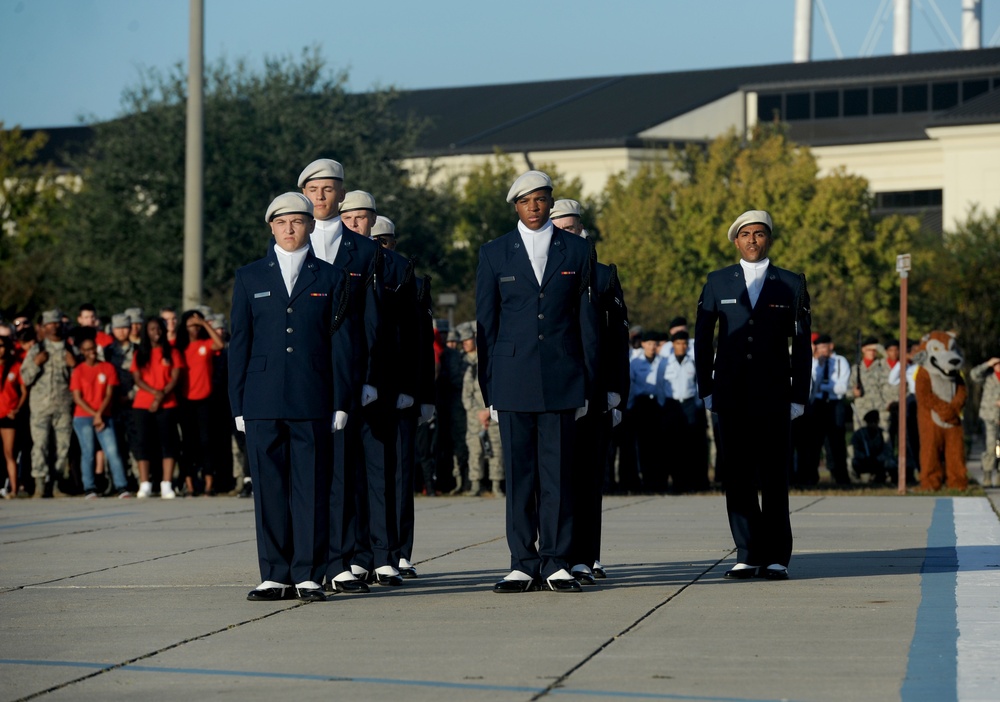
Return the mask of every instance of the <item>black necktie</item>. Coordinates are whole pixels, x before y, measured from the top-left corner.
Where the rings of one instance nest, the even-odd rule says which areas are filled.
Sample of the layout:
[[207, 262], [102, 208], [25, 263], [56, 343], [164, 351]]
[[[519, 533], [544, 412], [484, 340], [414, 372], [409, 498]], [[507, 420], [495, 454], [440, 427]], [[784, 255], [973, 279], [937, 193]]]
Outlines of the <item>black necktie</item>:
[[[824, 367], [822, 379], [821, 384], [825, 385], [828, 380], [830, 376], [829, 369], [829, 364], [830, 360], [828, 357], [824, 362]], [[828, 391], [824, 389], [821, 394], [821, 400], [826, 401], [829, 399], [829, 395]]]

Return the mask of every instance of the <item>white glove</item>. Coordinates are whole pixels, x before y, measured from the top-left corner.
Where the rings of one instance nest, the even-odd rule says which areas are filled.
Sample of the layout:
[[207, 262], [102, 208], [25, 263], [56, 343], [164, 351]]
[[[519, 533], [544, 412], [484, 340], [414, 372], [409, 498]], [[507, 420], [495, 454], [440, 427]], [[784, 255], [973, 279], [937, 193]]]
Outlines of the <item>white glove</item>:
[[621, 398], [620, 394], [613, 392], [607, 392], [608, 410], [611, 410], [615, 408], [620, 404]]
[[436, 410], [434, 404], [420, 404], [420, 416], [418, 420], [418, 425], [426, 424], [433, 420]]
[[617, 426], [621, 423], [622, 419], [622, 412], [617, 409], [612, 409], [613, 424], [612, 422], [613, 428]]
[[579, 408], [575, 411], [574, 419], [577, 420], [586, 415], [588, 410], [589, 404], [589, 400], [585, 400], [585, 403], [583, 407]]
[[346, 426], [348, 419], [348, 414], [343, 411], [335, 411], [332, 419], [331, 428], [331, 432], [342, 431]]
[[362, 388], [362, 406], [366, 406], [376, 400], [378, 396], [377, 389], [371, 385], [365, 384]]
[[804, 414], [804, 405], [797, 403], [790, 403], [790, 419], [794, 420], [800, 417]]
[[246, 429], [245, 428], [245, 423], [243, 415], [235, 417], [235, 421], [236, 429], [240, 432], [245, 433]]
[[705, 408], [709, 410], [709, 411], [713, 411], [713, 396], [710, 394], [704, 398], [704, 402]]
[[410, 408], [414, 403], [414, 397], [402, 393], [398, 395], [396, 403], [396, 409], [400, 410]]
[[498, 413], [497, 409], [496, 411], [492, 405], [489, 408], [490, 416], [492, 421], [497, 422], [499, 421]]

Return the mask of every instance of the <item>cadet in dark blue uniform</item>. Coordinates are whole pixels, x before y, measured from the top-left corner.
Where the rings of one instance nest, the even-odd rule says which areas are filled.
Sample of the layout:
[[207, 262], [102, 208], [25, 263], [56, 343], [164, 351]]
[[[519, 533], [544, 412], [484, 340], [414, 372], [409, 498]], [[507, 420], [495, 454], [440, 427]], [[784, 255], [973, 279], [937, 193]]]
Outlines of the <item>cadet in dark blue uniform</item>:
[[300, 193], [285, 193], [273, 201], [264, 215], [276, 242], [265, 258], [237, 270], [232, 303], [232, 337], [229, 349], [229, 396], [237, 427], [246, 432], [247, 452], [253, 480], [257, 545], [262, 583], [248, 594], [248, 600], [269, 601], [287, 598], [293, 583], [299, 600], [325, 600], [321, 584], [326, 568], [329, 530], [328, 511], [332, 429], [345, 426], [351, 395], [349, 333], [341, 326], [348, 301], [345, 276], [338, 270], [314, 257], [309, 246], [309, 235], [314, 226], [312, 203]]
[[[629, 394], [629, 348], [627, 311], [616, 268], [597, 262], [594, 292], [597, 301], [599, 345], [598, 365], [587, 414], [578, 421], [575, 451], [573, 539], [570, 557], [571, 573], [580, 583], [593, 584], [595, 578], [606, 578], [606, 572], [600, 561], [600, 550], [602, 523], [602, 498], [606, 464], [614, 420], [612, 413]], [[556, 227], [575, 235], [584, 236], [579, 202], [569, 199], [555, 200], [550, 216]]]
[[376, 399], [381, 382], [379, 365], [371, 362], [370, 349], [378, 347], [379, 317], [382, 269], [380, 248], [368, 239], [343, 226], [338, 209], [345, 196], [343, 166], [335, 160], [322, 158], [311, 163], [299, 174], [298, 185], [314, 205], [316, 226], [310, 237], [314, 255], [344, 272], [350, 286], [350, 304], [347, 312], [352, 334], [351, 368], [354, 392], [349, 412], [350, 418], [344, 431], [335, 433], [333, 444], [333, 466], [330, 495], [330, 542], [326, 586], [329, 591], [357, 593], [369, 591], [367, 583], [355, 576], [350, 567], [356, 551], [355, 516], [355, 498], [358, 467], [365, 463], [361, 428], [364, 421], [361, 408]]
[[[403, 584], [397, 566], [400, 558], [398, 522], [396, 517], [397, 411], [413, 407], [416, 390], [416, 318], [414, 314], [416, 294], [412, 265], [406, 258], [383, 248], [383, 273], [376, 285], [381, 285], [378, 342], [370, 351], [370, 362], [379, 368], [380, 383], [377, 397], [362, 409], [362, 437], [366, 462], [358, 474], [356, 533], [356, 547], [351, 569], [360, 577], [369, 578], [382, 585], [397, 586]], [[377, 216], [374, 196], [364, 191], [351, 191], [346, 194], [340, 208], [342, 225], [363, 237], [370, 237]]]
[[[788, 507], [788, 478], [791, 462], [791, 420], [802, 415], [809, 393], [811, 361], [809, 300], [804, 276], [771, 265], [767, 255], [774, 237], [771, 217], [766, 211], [752, 210], [739, 215], [727, 234], [741, 255], [739, 264], [710, 273], [699, 300], [695, 334], [695, 359], [699, 393], [710, 410], [718, 414], [721, 458], [726, 464], [725, 484], [728, 518], [737, 550], [738, 564], [725, 574], [728, 579], [746, 579], [758, 574], [772, 580], [785, 580], [793, 546]], [[718, 352], [713, 352], [716, 327], [718, 331]]]
[[[415, 402], [411, 407], [396, 410], [397, 431], [396, 454], [397, 461], [395, 477], [396, 491], [396, 515], [399, 537], [399, 558], [397, 570], [403, 578], [417, 578], [417, 573], [412, 561], [414, 538], [414, 489], [416, 462], [416, 447], [417, 427], [430, 421], [434, 415], [434, 372], [433, 317], [430, 299], [430, 278], [414, 277], [416, 293], [414, 300], [416, 307], [411, 314], [417, 325], [417, 340], [414, 346], [417, 355], [417, 381], [414, 386]], [[394, 223], [389, 218], [379, 215], [371, 231], [372, 238], [388, 251], [395, 252], [397, 241]]]
[[549, 589], [561, 592], [580, 591], [580, 585], [568, 571], [572, 532], [572, 461], [577, 419], [587, 412], [587, 398], [592, 390], [598, 354], [597, 315], [592, 285], [594, 270], [589, 243], [554, 227], [548, 217], [553, 204], [551, 179], [544, 173], [532, 170], [516, 179], [506, 199], [515, 206], [519, 221], [516, 229], [481, 247], [476, 285], [478, 370], [484, 403], [498, 414], [506, 479], [506, 527], [512, 572], [494, 586], [495, 593], [527, 592], [544, 579]]

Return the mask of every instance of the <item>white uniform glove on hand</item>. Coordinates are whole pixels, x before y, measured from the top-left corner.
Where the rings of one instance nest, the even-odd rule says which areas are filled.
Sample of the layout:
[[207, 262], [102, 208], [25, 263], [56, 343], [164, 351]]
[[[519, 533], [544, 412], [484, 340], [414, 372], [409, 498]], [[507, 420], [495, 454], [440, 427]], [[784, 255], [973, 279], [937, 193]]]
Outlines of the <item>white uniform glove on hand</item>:
[[613, 409], [612, 412], [613, 422], [612, 424], [613, 428], [618, 426], [622, 420], [622, 412], [617, 409]]
[[583, 407], [579, 408], [575, 411], [574, 419], [577, 420], [586, 415], [588, 410], [589, 404], [589, 400], [585, 400], [585, 403]]
[[621, 398], [620, 394], [613, 392], [608, 392], [607, 396], [608, 404], [608, 410], [611, 410], [615, 408], [620, 404]]
[[709, 411], [713, 411], [713, 401], [712, 403], [713, 396], [710, 394], [704, 398], [704, 402], [705, 408], [709, 410]]
[[434, 417], [436, 410], [434, 404], [420, 404], [420, 416], [418, 420], [418, 425], [428, 424]]
[[414, 397], [402, 393], [398, 395], [396, 403], [396, 409], [400, 410], [410, 408], [414, 403]]
[[243, 415], [235, 417], [235, 424], [238, 431], [244, 434], [246, 430], [245, 427], [245, 421]]
[[346, 426], [348, 419], [348, 414], [343, 411], [335, 411], [332, 419], [331, 428], [332, 432], [342, 431]]
[[377, 389], [371, 385], [365, 384], [362, 388], [362, 406], [366, 406], [377, 399], [378, 396]]
[[794, 420], [800, 417], [804, 414], [804, 405], [797, 403], [790, 403], [790, 419]]
[[497, 410], [494, 409], [492, 405], [489, 408], [490, 416], [492, 421], [498, 422], [499, 420], [498, 414]]

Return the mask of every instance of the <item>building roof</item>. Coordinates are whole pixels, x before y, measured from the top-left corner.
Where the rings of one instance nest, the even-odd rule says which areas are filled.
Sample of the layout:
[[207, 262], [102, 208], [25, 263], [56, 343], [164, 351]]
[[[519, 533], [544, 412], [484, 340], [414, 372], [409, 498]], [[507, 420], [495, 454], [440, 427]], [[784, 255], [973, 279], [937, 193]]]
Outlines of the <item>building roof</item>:
[[[637, 135], [645, 130], [740, 90], [773, 91], [857, 85], [883, 82], [944, 79], [976, 75], [1000, 75], [1000, 48], [865, 58], [567, 80], [408, 91], [402, 93], [397, 109], [429, 121], [429, 126], [419, 141], [417, 156], [488, 153], [498, 148], [506, 152], [633, 146], [650, 143]], [[932, 113], [921, 118], [928, 122]]]

